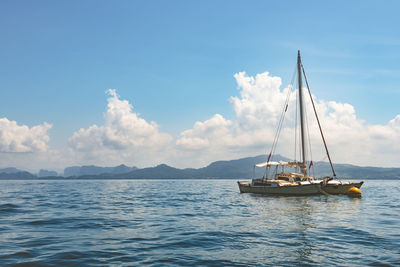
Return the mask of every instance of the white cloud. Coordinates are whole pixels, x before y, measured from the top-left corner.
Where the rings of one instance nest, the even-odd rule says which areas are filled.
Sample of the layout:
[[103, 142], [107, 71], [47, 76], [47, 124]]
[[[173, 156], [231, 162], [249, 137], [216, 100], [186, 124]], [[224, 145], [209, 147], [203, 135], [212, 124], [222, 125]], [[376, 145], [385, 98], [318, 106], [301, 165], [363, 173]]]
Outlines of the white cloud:
[[41, 125], [34, 126], [30, 128], [25, 125], [18, 125], [16, 121], [11, 121], [6, 118], [0, 118], [0, 152], [33, 152], [46, 151], [48, 148], [47, 144], [49, 140], [47, 132], [52, 126], [52, 125], [45, 122]]
[[[281, 78], [270, 76], [268, 72], [258, 74], [254, 77], [247, 75], [244, 71], [234, 75], [240, 91], [240, 97], [231, 97], [230, 101], [235, 113], [235, 119], [230, 121], [217, 114], [204, 122], [196, 122], [193, 128], [182, 132], [176, 143], [181, 150], [189, 151], [195, 149], [194, 157], [200, 154], [204, 157], [208, 157], [210, 161], [224, 158], [226, 159], [263, 153], [270, 149], [280, 115], [282, 111], [289, 88], [280, 89], [281, 85]], [[386, 125], [369, 125], [364, 121], [357, 118], [354, 107], [347, 103], [319, 100], [313, 96], [329, 149], [335, 162], [381, 166], [399, 166], [397, 160], [400, 150], [400, 115], [398, 115]], [[293, 158], [295, 130], [293, 122], [296, 113], [287, 111], [285, 121], [276, 152]], [[309, 125], [310, 138], [313, 149], [313, 160], [320, 160], [325, 158], [322, 142], [312, 109], [311, 103], [307, 103], [307, 110]], [[295, 110], [296, 104], [296, 91], [290, 94], [289, 109]], [[190, 161], [190, 156], [186, 155], [186, 160]], [[219, 129], [216, 135], [215, 129]], [[215, 121], [220, 123], [210, 123]]]
[[227, 143], [230, 133], [229, 127], [231, 126], [232, 122], [223, 118], [220, 114], [216, 114], [211, 118], [203, 122], [196, 122], [193, 129], [187, 130], [181, 133], [179, 138], [176, 143], [178, 148], [182, 148], [192, 150], [206, 149], [212, 147], [219, 146], [223, 144]]
[[109, 164], [111, 161], [117, 163], [131, 161], [134, 159], [149, 157], [146, 162], [156, 158], [153, 154], [158, 152], [159, 153], [168, 146], [172, 138], [169, 134], [161, 133], [158, 129], [158, 125], [154, 122], [148, 122], [139, 116], [139, 114], [132, 111], [132, 105], [126, 100], [121, 100], [117, 94], [115, 89], [111, 89], [106, 92], [109, 94], [107, 109], [104, 115], [104, 126], [93, 125], [86, 129], [82, 128], [73, 134], [69, 141], [69, 145], [74, 151], [79, 152], [81, 156], [86, 158], [86, 160], [91, 159], [95, 162], [100, 159], [107, 159]]
[[393, 128], [399, 129], [400, 131], [400, 114], [398, 115], [393, 119], [389, 122], [389, 125]]
[[262, 127], [267, 124], [272, 124], [276, 123], [281, 113], [286, 97], [288, 88], [285, 88], [283, 92], [280, 91], [280, 87], [282, 83], [280, 78], [269, 76], [268, 72], [256, 75], [256, 77], [247, 76], [246, 72], [241, 72], [234, 75], [235, 78], [240, 89], [240, 97], [231, 97], [230, 101], [236, 114], [236, 122], [241, 129], [246, 129], [251, 130]]
[[[236, 158], [242, 156], [246, 156], [258, 154], [265, 152], [266, 145], [272, 141], [275, 127], [278, 120], [289, 89], [287, 88], [280, 92], [281, 80], [279, 77], [272, 77], [267, 73], [259, 74], [255, 77], [248, 77], [245, 72], [234, 74], [240, 91], [240, 97], [231, 97], [230, 102], [236, 114], [235, 120], [231, 121], [218, 114], [203, 122], [196, 122], [193, 128], [182, 132], [176, 142], [179, 149], [188, 152], [185, 156], [185, 161], [190, 167], [190, 161], [198, 163], [200, 158], [200, 162], [205, 164], [215, 160]], [[189, 152], [195, 150], [191, 156]]]
[[[234, 75], [238, 86], [239, 96], [231, 96], [230, 101], [235, 117], [228, 119], [219, 113], [206, 120], [195, 122], [192, 128], [181, 132], [174, 141], [171, 135], [161, 132], [157, 123], [147, 121], [134, 111], [132, 105], [126, 100], [121, 100], [115, 90], [107, 90], [109, 97], [103, 125], [95, 125], [77, 130], [69, 139], [69, 149], [63, 151], [49, 150], [47, 146], [49, 138], [47, 132], [52, 126], [46, 123], [34, 127], [20, 126], [14, 121], [10, 121], [6, 118], [0, 119], [0, 152], [37, 152], [35, 153], [18, 153], [3, 155], [2, 166], [23, 166], [46, 168], [43, 162], [54, 167], [89, 164], [108, 166], [120, 164], [135, 165], [141, 167], [163, 163], [178, 167], [202, 167], [213, 161], [269, 153], [279, 119], [287, 96], [290, 95], [289, 107], [276, 152], [289, 157], [293, 157], [295, 131], [294, 126], [295, 113], [291, 111], [296, 107], [296, 92], [290, 92], [288, 87], [281, 89], [282, 83], [280, 78], [271, 76], [266, 72], [253, 77], [241, 72]], [[332, 158], [337, 163], [348, 163], [362, 165], [385, 166], [400, 166], [398, 160], [400, 153], [400, 113], [386, 124], [370, 124], [357, 118], [355, 108], [347, 103], [320, 100], [313, 96]], [[312, 117], [312, 107], [308, 102], [307, 109], [311, 142], [313, 149], [313, 161], [325, 158], [323, 147], [318, 128]]]

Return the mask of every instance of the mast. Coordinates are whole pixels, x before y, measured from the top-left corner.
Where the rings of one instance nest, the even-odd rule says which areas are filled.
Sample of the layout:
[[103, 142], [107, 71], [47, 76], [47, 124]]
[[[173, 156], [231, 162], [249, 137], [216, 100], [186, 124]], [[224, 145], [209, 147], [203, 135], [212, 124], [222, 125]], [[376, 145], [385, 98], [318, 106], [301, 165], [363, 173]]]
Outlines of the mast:
[[301, 170], [305, 177], [307, 174], [305, 146], [305, 134], [304, 117], [303, 98], [302, 79], [300, 50], [298, 50], [297, 66], [298, 72], [298, 77], [299, 97], [300, 118], [301, 134], [301, 149], [302, 157], [301, 164], [302, 162]]

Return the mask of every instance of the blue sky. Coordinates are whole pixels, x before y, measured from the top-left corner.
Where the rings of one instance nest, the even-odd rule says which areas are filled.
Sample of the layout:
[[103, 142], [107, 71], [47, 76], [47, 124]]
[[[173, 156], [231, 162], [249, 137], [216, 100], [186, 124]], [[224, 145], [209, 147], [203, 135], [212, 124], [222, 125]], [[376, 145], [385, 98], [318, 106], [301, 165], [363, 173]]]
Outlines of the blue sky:
[[[133, 111], [148, 122], [156, 121], [159, 131], [167, 133], [176, 141], [182, 132], [193, 127], [196, 121], [203, 122], [218, 113], [234, 124], [237, 116], [229, 98], [241, 95], [234, 74], [245, 71], [250, 77], [267, 71], [273, 76], [282, 77], [282, 87], [287, 87], [295, 65], [297, 50], [300, 49], [313, 93], [321, 100], [348, 103], [354, 107], [357, 119], [364, 120], [366, 125], [385, 125], [399, 114], [398, 102], [400, 98], [400, 23], [398, 17], [399, 1], [277, 1], [0, 1], [0, 66], [1, 80], [0, 117], [30, 127], [47, 122], [53, 126], [48, 131], [47, 150], [65, 150], [72, 135], [81, 128], [87, 129], [92, 125], [103, 125], [109, 96], [105, 91], [114, 87], [121, 100], [126, 100], [133, 105]], [[7, 165], [23, 165], [24, 161], [7, 156]], [[129, 158], [120, 160], [135, 165], [135, 160]], [[97, 163], [83, 160], [74, 164]], [[204, 155], [204, 162], [215, 159]]]

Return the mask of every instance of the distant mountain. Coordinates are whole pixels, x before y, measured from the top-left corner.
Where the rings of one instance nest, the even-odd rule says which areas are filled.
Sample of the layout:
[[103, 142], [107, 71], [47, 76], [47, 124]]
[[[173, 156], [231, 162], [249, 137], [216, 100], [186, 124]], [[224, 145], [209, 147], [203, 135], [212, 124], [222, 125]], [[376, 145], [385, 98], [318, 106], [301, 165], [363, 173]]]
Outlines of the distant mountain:
[[[128, 173], [115, 175], [108, 178], [143, 179], [194, 179], [198, 178], [221, 179], [247, 179], [255, 177], [260, 177], [265, 173], [265, 168], [255, 168], [254, 164], [265, 162], [268, 158], [264, 155], [253, 157], [249, 157], [235, 160], [223, 161], [216, 161], [205, 167], [197, 169], [188, 168], [186, 169], [177, 169], [164, 164], [153, 167], [141, 169], [137, 169]], [[333, 164], [338, 178], [369, 179], [400, 179], [400, 168], [361, 167], [348, 164]], [[332, 176], [332, 171], [328, 162], [314, 162], [310, 174], [316, 177]], [[273, 158], [274, 161], [287, 161], [289, 159], [276, 154]]]
[[6, 168], [1, 168], [0, 171], [0, 179], [32, 179], [36, 178], [36, 176], [28, 172], [20, 170], [14, 167], [10, 167]]
[[64, 177], [75, 176], [91, 175], [112, 174], [116, 174], [127, 173], [137, 169], [136, 167], [129, 167], [123, 164], [115, 167], [101, 167], [92, 165], [88, 166], [78, 166], [68, 167], [64, 169]]
[[[73, 179], [204, 179], [247, 179], [255, 177], [260, 177], [265, 173], [265, 168], [255, 168], [254, 164], [265, 162], [268, 158], [264, 155], [244, 158], [234, 160], [222, 161], [216, 161], [205, 167], [197, 169], [192, 168], [180, 169], [163, 164], [153, 167], [139, 169], [135, 167], [128, 167], [124, 165], [113, 167], [83, 166], [68, 167], [64, 171], [64, 176]], [[347, 164], [335, 164], [334, 167], [338, 178], [367, 179], [400, 179], [400, 168], [363, 167]], [[5, 168], [0, 170], [0, 179], [38, 179], [38, 177], [28, 172], [21, 171], [15, 168]], [[314, 162], [309, 174], [315, 177], [331, 176], [332, 174], [329, 163], [325, 162]], [[43, 170], [39, 173], [40, 179], [56, 179], [61, 177], [57, 177], [55, 172]], [[277, 161], [281, 160], [288, 161], [288, 159], [279, 155], [275, 155], [272, 160]]]
[[0, 179], [34, 179], [38, 177], [28, 172], [24, 171], [20, 171], [18, 172], [13, 173], [9, 173], [1, 172], [0, 175]]
[[[255, 157], [248, 157], [235, 160], [223, 161], [217, 161], [212, 163], [206, 167], [198, 169], [203, 177], [212, 178], [221, 178], [225, 179], [234, 178], [251, 178], [254, 176], [258, 177], [263, 175], [266, 169], [262, 168], [254, 168], [255, 164], [261, 163], [267, 161], [267, 155], [260, 155]], [[274, 161], [281, 161], [279, 160], [287, 161], [288, 159], [279, 155], [275, 155], [273, 158]]]
[[49, 177], [58, 176], [57, 172], [55, 171], [51, 171], [43, 169], [41, 169], [38, 174], [37, 176], [40, 177]]
[[155, 167], [146, 168], [140, 169], [135, 170], [128, 173], [114, 175], [115, 178], [119, 178], [140, 179], [175, 179], [194, 178], [190, 172], [186, 170], [174, 168], [169, 166], [165, 164], [162, 164]]
[[0, 173], [9, 173], [7, 174], [22, 172], [22, 171], [14, 167], [9, 167], [7, 168], [2, 168], [0, 169]]
[[[254, 168], [254, 165], [258, 163], [265, 162], [268, 158], [264, 155], [254, 157], [249, 157], [235, 160], [225, 161], [216, 161], [205, 167], [197, 169], [190, 168], [184, 169], [177, 169], [164, 164], [159, 165], [155, 167], [134, 170], [134, 171], [124, 174], [114, 175], [113, 178], [138, 179], [198, 179], [202, 178], [213, 179], [245, 179], [263, 176], [265, 169], [261, 168]], [[274, 160], [286, 160], [288, 159], [278, 155], [274, 156]]]
[[[334, 164], [334, 168], [338, 178], [347, 178], [370, 179], [400, 179], [400, 168], [393, 168], [371, 167], [365, 167], [357, 166], [349, 164]], [[328, 162], [318, 162], [314, 164], [315, 168], [315, 176], [320, 177], [329, 175], [332, 176], [331, 168]]]
[[[221, 161], [215, 162], [206, 167], [198, 169], [189, 168], [185, 169], [180, 169], [169, 166], [165, 164], [158, 165], [158, 166], [140, 169], [137, 169], [128, 173], [113, 175], [112, 178], [139, 179], [187, 179], [210, 178], [214, 179], [229, 178], [233, 178], [244, 177], [241, 175], [249, 173], [247, 171], [251, 165], [251, 162], [256, 161], [258, 157], [253, 158], [248, 158], [240, 160], [230, 161]], [[250, 161], [250, 165], [247, 165], [244, 170], [241, 168], [249, 162], [246, 161]]]

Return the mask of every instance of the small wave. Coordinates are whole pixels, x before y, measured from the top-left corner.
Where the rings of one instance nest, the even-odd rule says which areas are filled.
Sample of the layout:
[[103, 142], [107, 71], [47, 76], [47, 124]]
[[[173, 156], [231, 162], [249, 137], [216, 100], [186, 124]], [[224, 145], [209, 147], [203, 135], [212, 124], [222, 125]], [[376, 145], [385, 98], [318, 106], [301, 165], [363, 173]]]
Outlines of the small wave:
[[23, 259], [28, 258], [32, 258], [34, 255], [28, 251], [19, 251], [21, 252], [17, 252], [10, 255], [6, 255], [13, 258]]
[[59, 219], [47, 219], [42, 220], [36, 220], [25, 222], [25, 224], [36, 226], [47, 225], [57, 225], [65, 223], [65, 220]]
[[[382, 266], [399, 265], [400, 243], [398, 206], [394, 206], [397, 195], [383, 194], [379, 199], [365, 188], [363, 198], [356, 203], [344, 197], [262, 197], [238, 193], [235, 181], [175, 181], [169, 183], [149, 181], [120, 181], [127, 187], [113, 186], [114, 181], [58, 182], [47, 181], [42, 183], [17, 184], [12, 198], [4, 198], [0, 205], [0, 266], [108, 266], [112, 265], [191, 266], [365, 266]], [[383, 192], [388, 189], [377, 182], [374, 186]], [[0, 195], [8, 194], [0, 186]]]
[[50, 265], [61, 266], [65, 265], [72, 266], [70, 265], [79, 266], [95, 266], [109, 264], [113, 262], [116, 259], [124, 256], [124, 253], [118, 252], [113, 250], [107, 251], [100, 250], [86, 251], [80, 251], [72, 250], [70, 251], [65, 251], [53, 254], [49, 256], [47, 261]]
[[183, 256], [179, 256], [181, 257], [171, 258], [164, 258], [153, 260], [147, 260], [142, 262], [143, 264], [150, 265], [158, 266], [162, 265], [179, 266], [232, 266], [236, 267], [252, 266], [251, 264], [247, 263], [236, 262], [228, 260], [206, 259], [200, 259], [197, 257]]
[[0, 213], [10, 213], [18, 211], [20, 206], [10, 203], [5, 203], [7, 204], [1, 204], [0, 207]]

